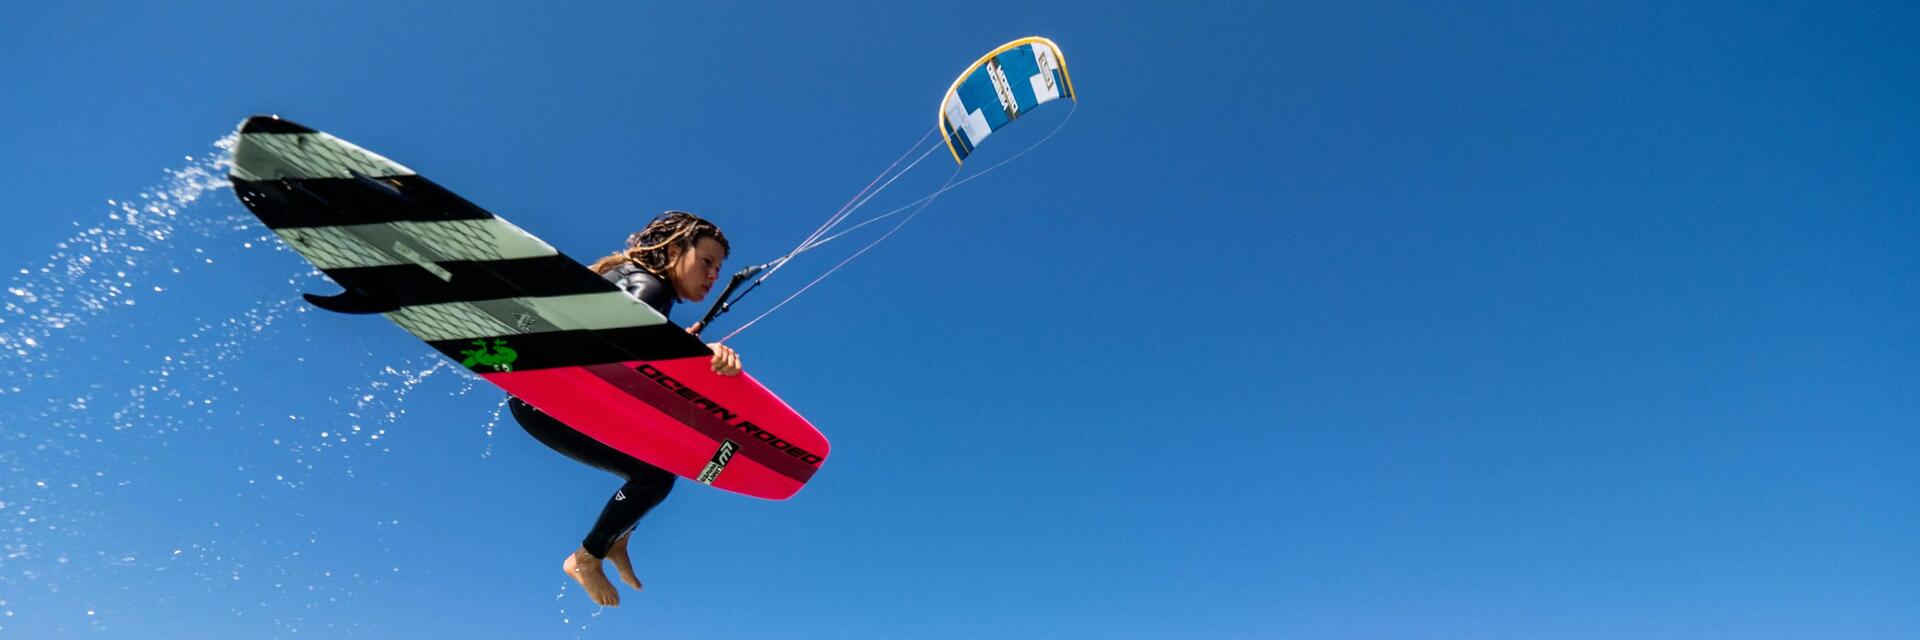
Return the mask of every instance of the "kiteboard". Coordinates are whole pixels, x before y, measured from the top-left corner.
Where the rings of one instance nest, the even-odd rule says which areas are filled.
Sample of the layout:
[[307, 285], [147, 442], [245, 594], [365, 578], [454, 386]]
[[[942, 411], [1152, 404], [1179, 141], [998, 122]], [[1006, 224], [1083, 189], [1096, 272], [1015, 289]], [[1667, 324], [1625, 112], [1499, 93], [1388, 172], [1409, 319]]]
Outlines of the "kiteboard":
[[717, 488], [766, 499], [787, 499], [813, 477], [829, 454], [829, 442], [815, 427], [749, 375], [721, 376], [710, 371], [711, 349], [609, 281], [530, 234], [393, 161], [331, 135], [271, 116], [254, 116], [240, 124], [230, 177], [238, 199], [284, 242], [345, 290], [332, 296], [304, 295], [316, 307], [342, 313], [378, 313], [472, 372], [593, 439], [673, 473]]

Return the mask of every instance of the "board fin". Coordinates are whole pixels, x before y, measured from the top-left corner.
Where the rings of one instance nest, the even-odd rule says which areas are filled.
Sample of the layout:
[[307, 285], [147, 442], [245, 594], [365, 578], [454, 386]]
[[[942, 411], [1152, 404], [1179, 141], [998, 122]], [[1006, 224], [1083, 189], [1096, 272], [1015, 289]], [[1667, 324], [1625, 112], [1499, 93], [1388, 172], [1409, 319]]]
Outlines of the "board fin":
[[397, 184], [374, 178], [357, 171], [348, 170], [354, 181], [364, 187], [367, 192], [402, 205], [408, 205], [413, 203], [413, 199], [402, 192]]
[[361, 314], [384, 313], [398, 310], [399, 306], [388, 297], [372, 295], [362, 290], [348, 290], [329, 296], [322, 296], [303, 292], [302, 297], [314, 306], [327, 311], [346, 314]]

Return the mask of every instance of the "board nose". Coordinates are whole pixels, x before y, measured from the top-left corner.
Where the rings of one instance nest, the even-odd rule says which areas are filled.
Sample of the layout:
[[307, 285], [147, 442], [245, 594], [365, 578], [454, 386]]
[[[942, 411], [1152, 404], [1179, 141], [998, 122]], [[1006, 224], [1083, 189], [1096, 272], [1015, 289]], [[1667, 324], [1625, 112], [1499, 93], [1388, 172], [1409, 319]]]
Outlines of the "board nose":
[[316, 133], [316, 131], [296, 123], [271, 115], [256, 115], [246, 119], [240, 126], [239, 133], [243, 134], [264, 133], [291, 134], [309, 134]]

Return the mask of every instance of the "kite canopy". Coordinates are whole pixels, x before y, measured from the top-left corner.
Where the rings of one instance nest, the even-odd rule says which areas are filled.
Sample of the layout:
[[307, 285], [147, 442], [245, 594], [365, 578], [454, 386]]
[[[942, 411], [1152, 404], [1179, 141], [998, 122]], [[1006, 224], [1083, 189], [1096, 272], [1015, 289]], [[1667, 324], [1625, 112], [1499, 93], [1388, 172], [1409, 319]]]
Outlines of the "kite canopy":
[[1051, 40], [1036, 36], [1023, 38], [1002, 45], [974, 63], [956, 80], [943, 99], [939, 117], [939, 126], [956, 161], [961, 163], [989, 135], [1041, 105], [1061, 97], [1076, 99], [1061, 51]]
[[[793, 249], [771, 261], [742, 270], [721, 291], [698, 326], [705, 327], [798, 256], [883, 219], [906, 213], [892, 228], [770, 308], [719, 340], [725, 343], [889, 237], [933, 203], [942, 194], [985, 175], [1041, 146], [1070, 121], [1074, 110], [1070, 108], [1053, 131], [1030, 146], [962, 179], [964, 161], [987, 136], [1045, 103], [1064, 97], [1078, 101], [1059, 46], [1044, 37], [1032, 36], [1005, 43], [969, 65], [943, 96], [937, 124]], [[943, 141], [959, 165], [937, 190], [890, 210], [842, 228], [844, 221], [935, 152]]]

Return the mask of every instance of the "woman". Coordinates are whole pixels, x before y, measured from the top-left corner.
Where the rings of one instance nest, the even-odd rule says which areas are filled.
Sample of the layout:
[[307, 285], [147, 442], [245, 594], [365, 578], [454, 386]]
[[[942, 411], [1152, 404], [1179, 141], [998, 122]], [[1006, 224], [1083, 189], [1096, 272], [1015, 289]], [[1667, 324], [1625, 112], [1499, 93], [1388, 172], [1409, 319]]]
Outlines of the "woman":
[[[512, 415], [533, 438], [568, 457], [622, 477], [626, 482], [614, 493], [582, 543], [562, 564], [567, 574], [580, 583], [594, 602], [604, 606], [618, 606], [618, 594], [602, 569], [602, 559], [611, 559], [623, 582], [637, 590], [643, 587], [635, 575], [626, 549], [631, 530], [643, 516], [669, 494], [676, 476], [590, 438], [516, 398], [508, 399]], [[669, 211], [654, 218], [644, 229], [628, 237], [626, 249], [597, 260], [590, 268], [617, 284], [622, 290], [666, 316], [676, 299], [697, 302], [703, 300], [718, 277], [720, 264], [730, 251], [723, 233], [710, 222], [686, 212]], [[711, 370], [722, 375], [736, 375], [741, 371], [738, 354], [718, 343], [708, 345], [714, 353]], [[697, 324], [687, 330], [697, 334], [700, 328]]]

